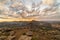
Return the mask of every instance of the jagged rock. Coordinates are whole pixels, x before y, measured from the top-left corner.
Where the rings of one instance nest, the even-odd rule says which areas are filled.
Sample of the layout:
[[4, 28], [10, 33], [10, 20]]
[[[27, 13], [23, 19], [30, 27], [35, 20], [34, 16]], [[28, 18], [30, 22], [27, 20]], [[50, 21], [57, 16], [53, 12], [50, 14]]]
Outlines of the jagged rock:
[[15, 33], [16, 32], [12, 31], [10, 32], [10, 36], [14, 35]]
[[33, 38], [25, 35], [21, 35], [23, 36], [19, 36], [21, 37], [17, 40], [31, 40]]
[[4, 40], [8, 37], [6, 36], [0, 36], [0, 39], [2, 40]]
[[27, 34], [25, 35], [29, 36], [33, 36], [33, 33], [30, 31], [29, 31], [25, 33]]
[[17, 36], [8, 36], [7, 40], [11, 40]]

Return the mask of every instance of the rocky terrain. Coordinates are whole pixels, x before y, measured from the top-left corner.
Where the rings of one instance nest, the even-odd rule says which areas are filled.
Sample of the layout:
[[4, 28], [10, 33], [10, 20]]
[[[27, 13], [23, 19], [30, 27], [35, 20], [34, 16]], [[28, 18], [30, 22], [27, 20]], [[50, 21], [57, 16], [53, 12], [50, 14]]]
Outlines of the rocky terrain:
[[[1, 23], [0, 24], [0, 40], [60, 40], [60, 22], [51, 22], [53, 23], [49, 22], [44, 22], [40, 21], [42, 22], [36, 21], [33, 21], [29, 22], [7, 22], [3, 23], [5, 22]], [[57, 25], [58, 25], [58, 26], [57, 27]]]

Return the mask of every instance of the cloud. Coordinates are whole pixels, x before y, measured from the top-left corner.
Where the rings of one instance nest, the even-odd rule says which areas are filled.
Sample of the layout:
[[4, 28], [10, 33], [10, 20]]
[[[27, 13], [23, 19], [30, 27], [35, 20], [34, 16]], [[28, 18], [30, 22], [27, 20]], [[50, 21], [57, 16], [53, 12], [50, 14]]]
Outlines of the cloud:
[[[7, 0], [4, 2], [2, 2], [4, 1], [0, 2], [1, 6], [0, 4], [0, 13], [1, 15], [5, 15], [9, 17], [16, 18], [20, 18], [20, 17], [24, 18], [22, 16], [26, 17], [27, 19], [29, 15], [29, 17], [43, 18], [48, 18], [52, 19], [52, 18], [56, 19], [57, 18], [58, 19], [59, 18], [60, 20], [59, 16], [60, 18], [60, 0], [54, 1], [56, 0], [20, 0], [22, 1], [18, 0], [19, 1], [15, 0], [17, 1], [12, 0], [14, 1], [8, 0]], [[26, 15], [21, 15], [24, 14]], [[2, 4], [3, 4], [3, 5], [2, 6]], [[27, 17], [27, 15], [28, 15], [28, 16]], [[39, 17], [36, 17], [37, 16]], [[1, 0], [0, 0], [0, 1], [1, 1]]]

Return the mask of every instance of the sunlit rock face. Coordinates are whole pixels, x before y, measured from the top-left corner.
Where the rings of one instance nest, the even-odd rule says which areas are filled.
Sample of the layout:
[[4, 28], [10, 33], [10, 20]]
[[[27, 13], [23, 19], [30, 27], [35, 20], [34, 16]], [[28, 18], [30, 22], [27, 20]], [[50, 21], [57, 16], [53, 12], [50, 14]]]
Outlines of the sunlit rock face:
[[0, 0], [0, 17], [3, 18], [11, 18], [9, 17], [16, 18], [32, 18], [30, 17], [39, 18], [59, 18], [60, 16], [60, 0]]

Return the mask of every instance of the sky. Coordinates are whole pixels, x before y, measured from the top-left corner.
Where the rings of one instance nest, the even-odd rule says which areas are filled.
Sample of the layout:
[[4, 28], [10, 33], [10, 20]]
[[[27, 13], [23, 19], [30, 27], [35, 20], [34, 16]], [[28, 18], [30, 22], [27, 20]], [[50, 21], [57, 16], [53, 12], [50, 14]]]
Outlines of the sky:
[[[28, 17], [34, 17], [34, 18], [38, 18], [38, 19], [60, 19], [60, 0], [13, 0], [11, 1], [11, 0], [0, 0], [0, 20], [1, 18], [23, 18], [24, 17], [24, 18], [28, 18]], [[33, 9], [32, 7], [34, 7]], [[34, 15], [36, 15], [35, 17]], [[21, 3], [23, 3], [21, 4]], [[22, 17], [22, 16], [24, 16]], [[33, 11], [34, 10], [34, 11]], [[22, 14], [22, 15], [21, 15]]]

